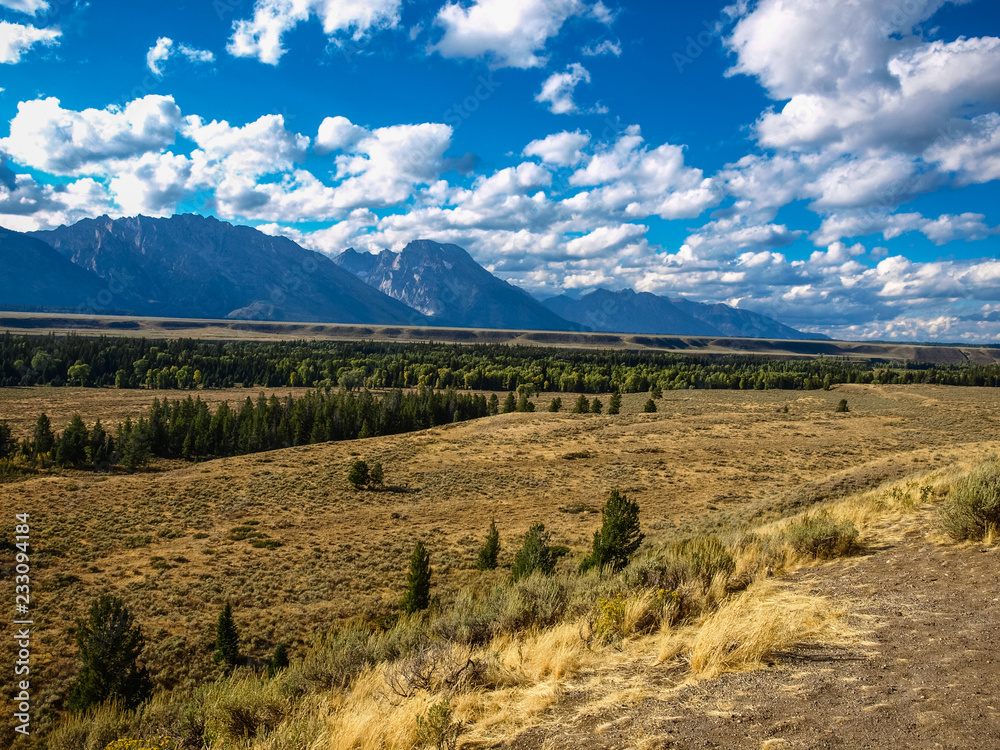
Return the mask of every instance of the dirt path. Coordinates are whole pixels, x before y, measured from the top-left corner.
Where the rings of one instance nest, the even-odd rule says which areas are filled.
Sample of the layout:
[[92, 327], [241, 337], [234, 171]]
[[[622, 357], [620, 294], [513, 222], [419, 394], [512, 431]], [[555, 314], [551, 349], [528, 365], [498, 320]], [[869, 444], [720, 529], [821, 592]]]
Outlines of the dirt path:
[[913, 528], [895, 542], [873, 545], [866, 556], [793, 573], [786, 578], [788, 586], [844, 603], [857, 627], [866, 630], [865, 643], [846, 648], [810, 647], [781, 655], [775, 668], [752, 674], [732, 674], [672, 689], [678, 676], [661, 667], [635, 667], [631, 678], [641, 680], [647, 689], [662, 683], [662, 696], [598, 711], [587, 711], [588, 696], [567, 693], [543, 725], [525, 731], [506, 748], [702, 748], [1000, 748], [1000, 548], [939, 546], [927, 541], [926, 529]]

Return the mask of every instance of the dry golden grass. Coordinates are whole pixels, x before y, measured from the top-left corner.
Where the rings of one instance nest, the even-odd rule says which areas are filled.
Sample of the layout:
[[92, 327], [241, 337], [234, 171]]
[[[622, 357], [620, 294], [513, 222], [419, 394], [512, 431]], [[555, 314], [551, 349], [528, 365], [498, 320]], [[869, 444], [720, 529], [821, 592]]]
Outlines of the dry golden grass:
[[[74, 674], [76, 650], [70, 629], [96, 595], [109, 592], [125, 597], [148, 637], [147, 659], [165, 687], [191, 688], [216, 674], [211, 658], [215, 622], [226, 599], [232, 600], [247, 654], [259, 662], [282, 639], [291, 644], [292, 659], [302, 655], [313, 636], [358, 613], [373, 617], [395, 611], [403, 588], [407, 561], [415, 539], [422, 539], [431, 551], [434, 593], [447, 605], [462, 586], [493, 579], [474, 570], [475, 553], [494, 517], [505, 544], [500, 563], [509, 565], [518, 536], [539, 521], [573, 552], [560, 565], [574, 570], [600, 522], [599, 512], [564, 512], [582, 504], [597, 509], [615, 486], [640, 503], [642, 523], [653, 549], [692, 529], [714, 532], [780, 515], [823, 499], [851, 498], [830, 510], [836, 518], [854, 519], [864, 535], [877, 531], [886, 512], [905, 520], [924, 483], [945, 486], [949, 475], [916, 483], [905, 496], [890, 495], [880, 484], [996, 450], [1000, 395], [992, 389], [842, 387], [830, 392], [667, 392], [656, 415], [637, 414], [645, 394], [626, 395], [624, 415], [514, 414], [412, 434], [299, 448], [127, 476], [65, 472], [0, 486], [0, 510], [5, 518], [30, 511], [35, 572], [33, 604], [40, 623], [34, 654], [46, 679], [38, 696], [39, 718], [48, 715]], [[479, 723], [548, 705], [589, 657], [567, 641], [527, 650], [507, 667], [524, 680], [479, 717], [469, 704], [455, 703], [456, 711]], [[0, 417], [81, 412], [88, 423], [126, 394], [119, 413], [145, 409], [154, 393], [35, 389], [0, 393]], [[394, 492], [354, 492], [346, 482], [347, 468], [356, 455], [382, 461]], [[270, 551], [229, 539], [231, 528], [250, 523], [284, 545]], [[737, 555], [737, 574], [750, 573], [758, 558]], [[311, 704], [304, 723], [319, 727], [322, 706]], [[852, 413], [835, 416], [834, 405], [847, 396]], [[706, 593], [706, 603], [722, 599], [721, 581]], [[799, 562], [789, 556], [775, 567], [789, 569]], [[637, 622], [645, 604], [636, 600], [632, 617]]]

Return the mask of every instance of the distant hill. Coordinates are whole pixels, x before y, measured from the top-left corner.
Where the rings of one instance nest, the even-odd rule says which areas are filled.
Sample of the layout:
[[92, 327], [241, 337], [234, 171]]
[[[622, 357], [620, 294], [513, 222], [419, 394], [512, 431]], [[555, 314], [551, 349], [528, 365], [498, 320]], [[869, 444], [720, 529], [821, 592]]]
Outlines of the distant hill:
[[384, 251], [377, 255], [362, 253], [349, 249], [335, 259], [336, 263], [373, 287], [428, 316], [435, 324], [475, 328], [554, 330], [581, 330], [580, 325], [564, 319], [545, 307], [526, 292], [494, 276], [481, 266], [461, 247], [451, 244], [442, 244], [428, 240], [417, 240], [410, 243], [399, 253]]
[[[236, 226], [208, 217], [185, 215], [159, 219], [142, 216], [113, 220], [105, 216], [52, 230], [31, 233], [30, 237], [44, 242], [73, 264], [92, 273], [114, 296], [107, 307], [136, 309], [139, 314], [172, 317], [237, 318], [358, 323], [427, 324], [423, 315], [363, 284], [324, 255], [304, 249], [287, 238], [268, 236], [250, 227]], [[49, 273], [42, 265], [32, 272], [39, 277]], [[60, 308], [69, 306], [66, 301], [59, 301]]]
[[543, 304], [558, 315], [595, 331], [670, 335], [715, 336], [728, 336], [773, 339], [826, 339], [826, 336], [801, 332], [764, 315], [734, 308], [723, 304], [702, 304], [679, 298], [673, 299], [648, 293], [637, 293], [630, 289], [614, 292], [604, 289], [598, 289], [578, 299], [563, 295], [544, 300]]

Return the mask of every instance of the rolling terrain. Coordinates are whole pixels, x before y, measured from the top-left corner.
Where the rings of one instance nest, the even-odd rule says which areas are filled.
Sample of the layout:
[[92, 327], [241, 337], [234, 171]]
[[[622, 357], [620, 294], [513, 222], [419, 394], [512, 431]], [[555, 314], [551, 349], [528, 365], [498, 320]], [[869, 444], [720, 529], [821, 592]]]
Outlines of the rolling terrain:
[[[75, 672], [72, 626], [95, 596], [111, 591], [127, 599], [148, 636], [147, 660], [163, 687], [191, 688], [216, 674], [211, 655], [215, 621], [224, 602], [231, 600], [249, 657], [260, 660], [282, 639], [290, 644], [293, 659], [306, 653], [313, 638], [349, 618], [378, 619], [396, 610], [413, 541], [421, 538], [431, 552], [434, 594], [447, 607], [462, 586], [503, 579], [505, 572], [481, 573], [474, 569], [475, 553], [492, 518], [502, 535], [501, 566], [510, 565], [519, 538], [531, 524], [541, 521], [570, 552], [559, 569], [574, 570], [600, 520], [598, 510], [612, 487], [638, 501], [648, 545], [655, 547], [692, 532], [724, 532], [738, 524], [763, 523], [826, 502], [975, 459], [997, 449], [1000, 397], [994, 389], [841, 386], [830, 392], [667, 392], [656, 414], [639, 414], [645, 394], [625, 394], [622, 415], [510, 414], [411, 434], [310, 446], [198, 464], [165, 464], [131, 476], [62, 471], [1, 486], [0, 509], [6, 514], [30, 512], [35, 546], [38, 668], [46, 676], [38, 705], [52, 709]], [[555, 736], [553, 726], [571, 709], [622, 723], [631, 733], [650, 723], [636, 714], [611, 712], [607, 692], [559, 687], [537, 710], [483, 733], [498, 740], [522, 737], [512, 747], [533, 747]], [[118, 392], [49, 388], [0, 390], [0, 418], [12, 418], [19, 432], [42, 407], [60, 415], [77, 410], [89, 425], [120, 401]], [[638, 641], [621, 653], [580, 668], [583, 676], [609, 670], [616, 680], [625, 680], [638, 666], [673, 682], [671, 661], [657, 669]], [[381, 460], [388, 488], [381, 491], [353, 491], [345, 479], [354, 458]], [[833, 413], [841, 397], [850, 402], [849, 414]], [[156, 394], [137, 392], [136, 409]], [[274, 540], [281, 546], [252, 546], [254, 539]], [[849, 653], [868, 653], [859, 641]], [[548, 395], [535, 399], [544, 410]]]

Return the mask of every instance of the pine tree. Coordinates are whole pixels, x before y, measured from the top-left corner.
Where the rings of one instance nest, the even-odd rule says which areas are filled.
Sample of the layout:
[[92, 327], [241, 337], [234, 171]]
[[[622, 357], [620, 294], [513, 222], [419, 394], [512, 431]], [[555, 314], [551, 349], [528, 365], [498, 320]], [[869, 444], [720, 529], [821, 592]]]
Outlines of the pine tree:
[[78, 623], [76, 638], [82, 663], [79, 673], [71, 687], [66, 705], [72, 710], [81, 711], [112, 698], [122, 701], [126, 709], [133, 709], [148, 698], [153, 688], [147, 668], [138, 666], [137, 661], [144, 647], [144, 639], [140, 627], [134, 624], [134, 619], [123, 601], [111, 595], [103, 595], [92, 603], [88, 620]]
[[504, 403], [502, 410], [503, 414], [511, 413], [516, 411], [517, 405], [517, 401], [514, 392], [510, 392], [507, 397]]
[[366, 461], [359, 459], [352, 464], [348, 477], [348, 480], [356, 490], [368, 485], [370, 481], [370, 472], [369, 467]]
[[50, 420], [44, 412], [38, 418], [35, 425], [33, 434], [32, 445], [33, 450], [36, 455], [47, 453], [51, 451], [55, 443], [55, 437], [52, 431]]
[[630, 557], [635, 553], [644, 538], [640, 530], [638, 505], [614, 488], [602, 510], [602, 528], [594, 534], [592, 551], [581, 565], [581, 572], [595, 567], [602, 571], [607, 570], [617, 572], [626, 566]]
[[582, 414], [590, 412], [590, 403], [585, 395], [581, 394], [578, 398], [574, 406], [573, 413], [576, 414]]
[[89, 433], [79, 414], [74, 414], [70, 424], [64, 431], [56, 444], [55, 457], [57, 463], [62, 466], [80, 466], [86, 461]]
[[650, 397], [644, 405], [643, 409], [644, 413], [657, 413], [657, 407], [655, 401]]
[[479, 551], [476, 565], [477, 569], [482, 571], [496, 569], [498, 562], [498, 557], [501, 547], [499, 533], [494, 520], [491, 523], [486, 540], [483, 546]]
[[4, 459], [8, 457], [13, 453], [15, 445], [12, 432], [8, 424], [4, 421], [0, 419], [0, 459]]
[[218, 619], [216, 635], [214, 658], [215, 663], [223, 665], [228, 668], [236, 666], [240, 660], [238, 631], [233, 618], [231, 605], [228, 601]]
[[550, 533], [546, 531], [543, 524], [536, 524], [529, 529], [525, 536], [520, 550], [516, 553], [514, 563], [512, 567], [512, 574], [515, 581], [528, 576], [536, 570], [548, 576], [553, 572], [556, 558], [549, 544]]
[[527, 393], [522, 393], [518, 401], [516, 409], [517, 412], [535, 412], [535, 407], [534, 403], [528, 400]]
[[488, 403], [488, 414], [491, 416], [498, 414], [500, 409], [499, 400], [496, 394], [494, 392], [490, 397]]
[[562, 399], [559, 397], [555, 397], [551, 402], [549, 408], [549, 412], [555, 413], [560, 411], [562, 407]]
[[841, 399], [836, 408], [835, 409], [835, 413], [848, 413], [850, 410], [846, 399]]
[[590, 412], [596, 414], [602, 413], [603, 405], [599, 398], [595, 397], [590, 405]]
[[621, 393], [616, 390], [611, 396], [609, 404], [608, 413], [610, 415], [616, 415], [620, 413], [621, 401]]
[[267, 663], [268, 677], [274, 677], [278, 670], [287, 668], [289, 665], [287, 646], [284, 642], [279, 642], [276, 646], [274, 651]]
[[429, 555], [421, 541], [417, 541], [410, 559], [410, 564], [407, 576], [407, 589], [404, 595], [401, 607], [405, 613], [410, 614], [426, 609], [429, 605], [429, 596], [431, 573]]

